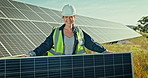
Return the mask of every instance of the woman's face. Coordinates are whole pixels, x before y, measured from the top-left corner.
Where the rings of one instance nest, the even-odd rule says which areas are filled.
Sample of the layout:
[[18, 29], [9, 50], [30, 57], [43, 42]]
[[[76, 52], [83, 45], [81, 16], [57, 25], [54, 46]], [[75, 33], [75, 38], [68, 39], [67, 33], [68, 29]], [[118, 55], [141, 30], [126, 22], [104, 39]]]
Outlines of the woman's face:
[[71, 26], [73, 23], [74, 25], [75, 20], [75, 16], [64, 16], [63, 19], [64, 17], [64, 21], [66, 25]]

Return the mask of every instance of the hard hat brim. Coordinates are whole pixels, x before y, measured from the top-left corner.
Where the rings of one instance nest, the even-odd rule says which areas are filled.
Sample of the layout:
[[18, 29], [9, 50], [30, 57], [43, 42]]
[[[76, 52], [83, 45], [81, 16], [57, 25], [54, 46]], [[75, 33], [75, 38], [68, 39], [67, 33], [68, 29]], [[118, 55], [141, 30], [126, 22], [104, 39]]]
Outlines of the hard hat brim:
[[65, 15], [61, 15], [64, 16], [74, 16], [76, 15], [67, 14]]

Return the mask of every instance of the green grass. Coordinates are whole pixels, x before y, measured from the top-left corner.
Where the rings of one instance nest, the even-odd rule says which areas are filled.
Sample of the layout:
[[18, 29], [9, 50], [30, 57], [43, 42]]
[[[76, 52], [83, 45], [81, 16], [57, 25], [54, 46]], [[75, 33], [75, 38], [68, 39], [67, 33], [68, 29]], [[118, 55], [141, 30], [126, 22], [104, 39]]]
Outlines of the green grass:
[[[135, 78], [148, 78], [148, 38], [145, 37], [148, 37], [144, 35], [144, 36], [139, 37], [137, 38], [129, 39], [127, 40], [131, 42], [132, 43], [120, 44], [101, 44], [110, 51], [115, 52], [132, 52], [133, 56], [134, 68], [134, 74]], [[86, 51], [89, 53], [95, 53], [89, 50]]]

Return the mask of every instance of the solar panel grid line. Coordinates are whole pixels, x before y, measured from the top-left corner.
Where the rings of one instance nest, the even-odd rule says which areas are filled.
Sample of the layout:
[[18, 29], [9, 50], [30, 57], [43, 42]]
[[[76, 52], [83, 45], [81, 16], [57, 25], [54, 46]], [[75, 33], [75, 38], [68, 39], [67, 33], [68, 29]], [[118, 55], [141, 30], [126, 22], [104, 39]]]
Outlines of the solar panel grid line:
[[[95, 34], [95, 38], [98, 38], [103, 41], [104, 41], [108, 38], [104, 37], [106, 36], [101, 34], [103, 36], [100, 36], [100, 34], [98, 34], [103, 32], [99, 31], [99, 33], [94, 33]], [[94, 29], [90, 29], [94, 32], [97, 32], [99, 30]], [[99, 39], [95, 39], [97, 40]]]
[[[37, 27], [33, 22], [31, 22], [40, 32], [46, 36], [47, 36], [44, 32]], [[45, 21], [44, 18], [43, 20]], [[31, 8], [30, 7], [30, 9], [31, 9]]]
[[49, 35], [51, 32], [53, 27], [48, 23], [44, 23], [32, 22], [37, 26], [45, 33], [47, 34], [45, 35]]
[[44, 13], [36, 13], [46, 21], [44, 22], [55, 22], [50, 16]]
[[82, 19], [86, 24], [87, 25], [91, 26], [95, 23], [91, 23], [91, 21], [89, 21], [87, 17], [82, 17], [84, 16], [81, 17]]
[[[31, 21], [31, 22], [38, 30], [42, 32], [43, 35], [48, 36], [42, 31]], [[30, 7], [26, 5], [28, 8], [29, 8], [34, 12]], [[29, 20], [27, 17], [26, 18]], [[43, 20], [45, 21], [44, 18]], [[16, 8], [16, 7], [15, 6], [15, 8]], [[36, 13], [36, 12], [35, 11], [35, 13]]]
[[[24, 23], [24, 25], [25, 25], [25, 24]], [[25, 32], [24, 31], [24, 33], [25, 33]], [[27, 34], [26, 33], [26, 35], [27, 35]], [[47, 36], [47, 35], [46, 34], [46, 36]], [[36, 39], [36, 38], [35, 37], [35, 39]], [[37, 41], [38, 41], [38, 40], [37, 39]]]
[[83, 18], [86, 23], [87, 21], [87, 25], [94, 26], [98, 26], [100, 24], [94, 25], [98, 22], [96, 21], [91, 21], [92, 18], [87, 17], [83, 16], [81, 17]]
[[89, 25], [89, 24], [86, 19], [83, 18], [83, 16], [78, 17], [84, 22], [84, 25]]
[[103, 55], [103, 68], [104, 66], [103, 70], [104, 68], [104, 74], [103, 72], [104, 77], [106, 77], [105, 68], [105, 57]]
[[[87, 32], [87, 34], [89, 34], [90, 35], [90, 33], [92, 33], [95, 34], [95, 36], [92, 36], [93, 39], [95, 40], [98, 41], [97, 37], [99, 38], [99, 40], [101, 40], [99, 41], [100, 42], [100, 41], [105, 41], [105, 39], [103, 39], [101, 36], [97, 36], [98, 33], [93, 33], [94, 28], [93, 30], [90, 30], [90, 28], [89, 27], [85, 27], [85, 29], [82, 27], [81, 28], [84, 29], [85, 32]], [[90, 31], [88, 31], [89, 29]], [[87, 30], [87, 31], [86, 30]]]
[[8, 50], [2, 43], [3, 42], [0, 42], [2, 46], [7, 52], [11, 57], [12, 55]]
[[5, 15], [0, 9], [0, 18], [3, 17], [5, 17]]
[[34, 11], [38, 13], [42, 13], [40, 14], [45, 13], [39, 8], [41, 7], [29, 4], [23, 3], [28, 6]]
[[57, 23], [58, 23], [56, 20], [45, 11], [40, 7], [39, 7], [42, 11], [50, 17]]
[[[88, 21], [90, 25], [94, 25], [95, 27], [95, 23], [96, 23], [98, 22], [91, 21], [91, 18], [87, 18]], [[96, 26], [98, 26], [97, 24]]]
[[37, 13], [33, 10], [27, 5], [25, 4], [28, 8], [38, 16], [44, 21], [46, 21], [39, 15], [37, 14], [39, 13]]
[[4, 77], [6, 78], [6, 60], [4, 60], [4, 70], [5, 68], [4, 73]]
[[[51, 10], [51, 12], [52, 12], [57, 16], [59, 17], [59, 20], [58, 20], [60, 24], [61, 21], [60, 20], [62, 19], [62, 15], [60, 13], [59, 16], [56, 12], [56, 10]], [[63, 20], [62, 22], [63, 23]]]
[[83, 24], [85, 26], [86, 25], [84, 21], [78, 16], [80, 15], [76, 15], [77, 17], [76, 18], [77, 20], [75, 21], [80, 21], [80, 25], [82, 26]]
[[57, 21], [59, 17], [52, 12], [51, 9], [43, 8], [41, 8], [46, 14], [53, 18], [56, 22], [56, 23], [60, 23]]
[[12, 18], [27, 19], [25, 17], [25, 16], [20, 13], [17, 9], [13, 8], [0, 7], [2, 11], [6, 14], [7, 17]]
[[49, 60], [47, 58], [47, 77], [49, 78], [49, 69], [50, 71], [49, 66]]
[[[95, 57], [93, 55], [93, 60], [94, 70], [93, 68], [94, 72], [96, 72], [95, 69]], [[96, 73], [94, 73], [94, 78], [96, 78]]]
[[[12, 46], [8, 45], [9, 43], [15, 44], [6, 36], [7, 39], [8, 39], [8, 41], [10, 41], [10, 42], [6, 42], [6, 44], [3, 45], [5, 47], [7, 44], [11, 50], [15, 53], [16, 53], [14, 49]], [[6, 50], [9, 53], [10, 56], [12, 56], [12, 54], [11, 55], [9, 50], [8, 51]], [[6, 41], [5, 38], [2, 37], [3, 40]], [[5, 45], [5, 46], [4, 45]]]
[[115, 78], [115, 67], [114, 58], [114, 54], [113, 57], [113, 65], [114, 77]]
[[49, 23], [51, 26], [56, 27], [60, 27], [62, 25], [54, 23]]
[[89, 16], [90, 21], [96, 26], [100, 25], [99, 21], [96, 21], [99, 19], [91, 18]]
[[34, 78], [36, 77], [36, 71], [35, 67], [36, 69], [35, 60], [34, 58], [34, 65], [33, 63], [34, 67]]
[[31, 20], [43, 21], [43, 19], [41, 18], [35, 13], [31, 11], [29, 11], [19, 10], [30, 20]]
[[134, 57], [132, 53], [131, 54], [131, 67], [132, 71], [131, 69], [133, 78], [135, 78], [134, 75], [135, 77], [134, 72], [135, 74], [134, 69]]
[[[1, 51], [1, 53], [0, 57], [5, 57], [10, 55], [11, 57], [11, 54], [7, 49], [2, 43], [1, 41], [0, 44], [1, 42], [1, 47], [4, 49], [1, 49], [0, 53]], [[7, 52], [7, 56], [6, 53], [4, 55], [3, 51], [6, 51]], [[9, 55], [9, 53], [10, 53], [10, 54]]]
[[[109, 27], [105, 27], [104, 25], [104, 27], [97, 25], [99, 26], [91, 25], [92, 26], [88, 25], [82, 25], [80, 26], [87, 27], [97, 28], [101, 28], [112, 29], [121, 29], [128, 30], [132, 30], [130, 29], [124, 29], [124, 26], [123, 28], [121, 27], [115, 28]], [[125, 28], [126, 28], [126, 27], [125, 26]]]
[[0, 57], [5, 57], [3, 53], [0, 51]]
[[75, 25], [78, 26], [79, 26], [83, 25], [81, 20], [79, 19], [81, 18], [76, 17], [79, 15], [76, 15]]
[[[22, 50], [24, 50], [24, 52], [29, 51], [30, 51], [30, 47], [33, 47], [31, 45], [27, 45], [26, 46], [27, 42], [24, 38], [20, 39], [18, 38], [21, 42], [21, 40], [25, 42], [22, 43], [24, 43], [23, 47], [24, 46]], [[24, 54], [23, 52], [22, 54]], [[21, 35], [21, 37], [22, 37], [22, 36]], [[22, 45], [22, 44], [21, 43], [21, 45]], [[21, 50], [21, 52], [22, 52], [22, 51]]]
[[[21, 66], [22, 66], [21, 62], [21, 58], [19, 63], [20, 63], [19, 69], [20, 67], [20, 70], [18, 71], [22, 72], [21, 68], [22, 70]], [[19, 77], [21, 78], [22, 75], [21, 72]]]
[[[29, 33], [33, 32], [33, 30], [36, 30], [36, 33], [38, 33], [37, 29], [34, 29], [35, 28], [31, 22], [22, 22], [22, 21], [19, 21], [19, 22], [18, 21], [13, 21], [18, 27], [20, 28], [20, 30], [22, 30], [26, 35], [30, 35]], [[20, 26], [22, 25], [24, 28], [21, 27], [19, 27], [19, 24]], [[32, 27], [33, 29], [30, 28]], [[25, 28], [27, 28], [25, 29]], [[25, 31], [26, 31], [26, 32]], [[33, 34], [32, 34], [33, 35]], [[34, 36], [33, 36], [34, 37]]]
[[[13, 4], [9, 1], [8, 1], [10, 4], [14, 6], [16, 10], [20, 12], [21, 14], [27, 18], [28, 21], [30, 19], [24, 14], [22, 14], [24, 13], [20, 10]], [[12, 2], [13, 2], [13, 1], [12, 0]], [[9, 12], [8, 11], [8, 13], [9, 13]]]
[[8, 1], [8, 0], [0, 0], [0, 7], [5, 7], [3, 6], [8, 7], [14, 7], [11, 5], [10, 4]]
[[[5, 49], [8, 54], [11, 56], [11, 53], [9, 54], [9, 50], [7, 49], [8, 50]], [[12, 47], [8, 45], [10, 48]], [[3, 38], [3, 37], [2, 36], [2, 38]], [[5, 47], [5, 46], [4, 45], [4, 47]]]
[[[62, 18], [62, 16], [57, 14], [52, 10], [50, 11], [59, 18], [57, 19], [58, 23], [60, 23], [60, 21]], [[60, 16], [61, 16], [61, 17], [60, 18]], [[62, 23], [63, 23], [63, 22], [62, 21]]]
[[[20, 19], [16, 18], [18, 19], [14, 18], [8, 18], [0, 17], [0, 18], [7, 19], [16, 20], [29, 21], [41, 22], [52, 23], [54, 22], [41, 21], [31, 20]], [[58, 22], [57, 24], [59, 24]], [[6, 16], [6, 15], [5, 14], [5, 16]]]
[[24, 2], [24, 4], [25, 4], [25, 3]]
[[33, 46], [37, 46], [24, 34], [13, 22], [9, 19], [8, 19], [13, 25], [13, 27], [14, 25], [16, 29], [17, 28], [23, 35], [24, 36], [30, 41], [31, 44], [32, 42]]
[[[123, 64], [124, 64], [123, 60], [123, 56], [122, 54], [122, 68], [124, 69], [124, 65]], [[123, 71], [123, 76], [124, 74], [124, 70]]]
[[72, 78], [74, 78], [74, 74], [73, 76], [74, 73], [73, 71], [74, 67], [73, 64], [74, 64], [72, 59], [74, 58], [72, 57], [71, 56], [72, 60], [71, 58], [72, 64]]
[[[2, 19], [7, 19], [14, 20], [18, 21], [16, 20], [21, 21], [29, 21], [30, 23], [30, 21], [34, 22], [45, 23], [51, 23], [60, 24], [64, 24], [62, 23], [58, 23], [45, 21], [32, 20], [20, 19], [16, 18], [12, 18], [4, 17], [0, 17]], [[49, 26], [50, 26], [50, 25], [49, 24]], [[52, 26], [51, 25], [51, 27], [52, 27]]]
[[28, 11], [32, 11], [26, 6], [23, 5], [26, 4], [21, 2], [9, 0], [14, 6], [20, 10]]
[[61, 56], [59, 62], [60, 60], [60, 78], [62, 78], [62, 74], [61, 76], [62, 72], [61, 69], [62, 71], [61, 66]]
[[[10, 22], [22, 33], [34, 46], [37, 46], [33, 43], [32, 42], [21, 30], [9, 19]], [[22, 12], [20, 12], [9, 0], [8, 2], [12, 4], [15, 8], [16, 9], [22, 14]], [[7, 18], [8, 18], [8, 17], [7, 16]], [[26, 16], [26, 18], [27, 18], [27, 17]]]
[[90, 23], [94, 26], [99, 26], [98, 22], [96, 20], [92, 20], [94, 19], [88, 17], [87, 19], [89, 19]]
[[59, 24], [60, 23], [63, 23], [62, 14], [61, 16], [61, 11], [53, 10], [52, 8], [53, 13], [54, 12], [58, 15], [60, 19], [58, 19]]
[[[12, 39], [17, 42], [16, 43], [18, 43], [19, 44], [18, 41], [15, 40], [18, 39], [19, 41], [23, 41], [23, 40], [20, 40], [20, 38], [17, 36], [14, 35], [14, 37], [13, 38], [15, 37], [16, 39]], [[12, 28], [9, 30], [12, 31], [12, 29], [14, 29], [15, 27], [12, 27], [11, 25], [8, 25], [11, 26]], [[4, 24], [6, 24], [5, 22]], [[23, 37], [22, 39], [24, 39]], [[25, 44], [26, 42], [24, 42]], [[20, 46], [22, 46], [21, 44]], [[10, 23], [7, 23], [10, 24]], [[20, 51], [20, 52], [22, 52]], [[10, 28], [10, 27], [9, 28]], [[19, 33], [19, 32], [18, 32]], [[24, 40], [25, 41], [25, 40]]]
[[78, 19], [78, 21], [82, 22], [82, 25], [85, 25], [85, 23], [83, 19], [80, 18], [83, 18], [79, 15], [76, 15], [76, 16]]
[[[26, 3], [15, 2], [17, 1], [11, 1], [11, 3], [15, 5], [16, 9], [17, 8], [24, 13], [25, 11], [26, 13], [29, 12], [35, 13], [33, 12], [32, 11], [29, 7], [26, 7], [28, 6], [24, 4]], [[29, 18], [31, 17], [28, 17], [29, 14], [26, 15], [25, 13], [25, 15]], [[37, 14], [32, 14], [35, 15]], [[35, 16], [37, 17], [39, 16]], [[39, 19], [41, 19], [40, 17]], [[36, 18], [36, 19], [37, 19], [38, 18]]]
[[80, 21], [76, 20], [75, 22], [75, 26], [81, 26], [81, 25]]
[[[9, 36], [13, 38], [14, 41], [15, 40], [15, 42], [17, 42], [14, 38], [12, 35]], [[4, 28], [8, 33], [9, 31], [8, 31]], [[12, 41], [10, 38], [9, 40]], [[11, 32], [12, 29], [10, 29]], [[19, 50], [17, 47], [16, 48]], [[5, 23], [4, 22], [4, 24], [5, 24]], [[13, 27], [12, 26], [12, 28], [13, 28]], [[7, 34], [6, 33], [6, 35], [7, 35]], [[16, 35], [16, 37], [17, 37], [17, 36]], [[18, 37], [18, 39], [19, 39], [19, 38]], [[12, 43], [13, 43], [14, 42], [12, 42]], [[14, 45], [15, 45], [15, 44], [14, 43]], [[20, 44], [20, 46], [21, 46], [21, 45]], [[21, 52], [21, 51], [20, 50], [20, 52]]]

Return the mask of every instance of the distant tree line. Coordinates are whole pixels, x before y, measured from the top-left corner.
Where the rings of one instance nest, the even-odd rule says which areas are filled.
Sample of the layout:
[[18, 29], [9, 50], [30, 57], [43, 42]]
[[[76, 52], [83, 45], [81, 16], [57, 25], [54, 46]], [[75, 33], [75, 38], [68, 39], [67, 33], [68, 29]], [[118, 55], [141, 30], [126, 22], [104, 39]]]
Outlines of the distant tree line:
[[134, 27], [133, 29], [140, 32], [148, 33], [148, 16], [146, 16], [142, 17], [139, 21], [138, 19], [138, 26]]

